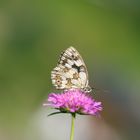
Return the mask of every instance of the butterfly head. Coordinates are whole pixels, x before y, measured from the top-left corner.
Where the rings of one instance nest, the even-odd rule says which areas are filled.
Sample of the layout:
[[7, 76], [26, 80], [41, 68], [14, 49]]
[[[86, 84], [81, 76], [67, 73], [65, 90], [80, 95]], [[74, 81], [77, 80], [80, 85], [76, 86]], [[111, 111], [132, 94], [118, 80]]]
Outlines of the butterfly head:
[[89, 93], [92, 91], [92, 88], [89, 86], [85, 87], [83, 89], [84, 92]]

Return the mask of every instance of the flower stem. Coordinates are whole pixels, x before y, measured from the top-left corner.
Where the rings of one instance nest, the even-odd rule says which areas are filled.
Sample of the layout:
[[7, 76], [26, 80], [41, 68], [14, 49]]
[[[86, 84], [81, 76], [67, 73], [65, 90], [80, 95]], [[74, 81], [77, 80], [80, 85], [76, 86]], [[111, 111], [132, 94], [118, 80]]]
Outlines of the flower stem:
[[74, 126], [75, 118], [75, 114], [70, 115], [72, 116], [71, 125], [71, 129], [70, 140], [73, 140], [74, 136]]

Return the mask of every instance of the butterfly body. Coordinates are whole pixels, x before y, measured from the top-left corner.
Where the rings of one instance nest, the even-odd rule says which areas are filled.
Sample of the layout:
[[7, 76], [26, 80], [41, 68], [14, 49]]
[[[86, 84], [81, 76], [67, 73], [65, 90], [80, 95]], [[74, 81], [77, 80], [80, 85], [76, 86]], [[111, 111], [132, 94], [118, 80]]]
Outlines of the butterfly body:
[[77, 50], [73, 47], [69, 47], [69, 48], [62, 52], [60, 56], [60, 58], [57, 65], [53, 70], [51, 73], [51, 77], [53, 85], [57, 88], [56, 89], [68, 90], [71, 89], [80, 89], [86, 92], [91, 92], [92, 89], [91, 88], [88, 83], [88, 74], [86, 66], [81, 56]]

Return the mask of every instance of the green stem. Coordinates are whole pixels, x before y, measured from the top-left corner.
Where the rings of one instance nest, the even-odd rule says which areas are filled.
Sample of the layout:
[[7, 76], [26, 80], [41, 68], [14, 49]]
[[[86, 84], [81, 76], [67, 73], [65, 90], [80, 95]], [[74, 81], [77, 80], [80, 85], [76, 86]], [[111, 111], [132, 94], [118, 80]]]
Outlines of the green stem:
[[73, 140], [74, 136], [74, 126], [75, 118], [75, 114], [70, 115], [72, 116], [71, 125], [71, 131], [70, 140]]

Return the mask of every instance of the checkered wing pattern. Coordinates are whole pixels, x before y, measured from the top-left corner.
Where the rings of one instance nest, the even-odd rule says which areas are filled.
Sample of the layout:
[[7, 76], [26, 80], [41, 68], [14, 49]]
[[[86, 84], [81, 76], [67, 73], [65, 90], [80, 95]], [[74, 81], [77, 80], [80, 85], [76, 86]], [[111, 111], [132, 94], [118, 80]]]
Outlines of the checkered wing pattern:
[[88, 74], [86, 66], [81, 56], [77, 50], [73, 47], [69, 47], [69, 48], [62, 52], [60, 56], [60, 58], [57, 65], [53, 70], [51, 73], [51, 77], [53, 85], [57, 88], [55, 89], [65, 89], [63, 90], [71, 89], [75, 89], [73, 88], [79, 89], [83, 89], [87, 87], [89, 87], [88, 84]]

